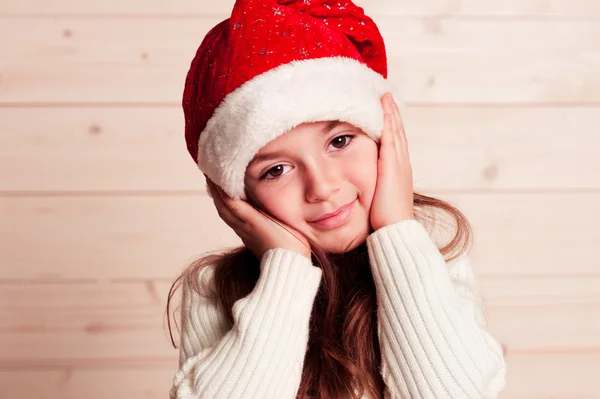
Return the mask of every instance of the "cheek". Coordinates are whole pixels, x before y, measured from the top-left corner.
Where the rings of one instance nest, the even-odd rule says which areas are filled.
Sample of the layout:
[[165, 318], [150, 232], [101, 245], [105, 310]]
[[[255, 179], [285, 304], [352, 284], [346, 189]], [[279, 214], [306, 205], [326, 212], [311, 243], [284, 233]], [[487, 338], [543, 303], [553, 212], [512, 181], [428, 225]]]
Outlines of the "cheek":
[[[279, 220], [287, 224], [292, 224], [296, 223], [297, 219], [302, 217], [298, 213], [302, 206], [297, 202], [300, 197], [298, 193], [296, 193], [294, 187], [279, 185], [275, 184], [276, 187], [271, 188], [267, 187], [263, 187], [261, 190], [257, 190], [256, 194], [259, 201], [261, 201], [267, 213]], [[286, 201], [281, 201], [281, 198], [286, 198]]]
[[378, 148], [376, 142], [366, 138], [365, 142], [360, 143], [359, 150], [353, 154], [351, 165], [348, 169], [350, 172], [349, 177], [362, 195], [362, 202], [364, 206], [369, 207], [372, 201], [375, 190], [377, 177]]

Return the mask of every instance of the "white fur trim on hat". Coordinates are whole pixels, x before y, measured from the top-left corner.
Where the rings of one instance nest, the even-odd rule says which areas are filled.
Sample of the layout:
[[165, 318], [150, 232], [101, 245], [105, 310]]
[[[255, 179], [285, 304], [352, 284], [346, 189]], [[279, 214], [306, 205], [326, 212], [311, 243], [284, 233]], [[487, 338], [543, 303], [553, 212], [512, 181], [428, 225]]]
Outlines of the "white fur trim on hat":
[[198, 167], [231, 197], [245, 199], [244, 179], [247, 166], [260, 149], [282, 134], [305, 122], [338, 120], [352, 124], [361, 129], [373, 139], [379, 141], [384, 124], [380, 97], [386, 92], [392, 92], [396, 101], [401, 105], [393, 87], [387, 79], [364, 64], [348, 57], [327, 57], [314, 59], [293, 61], [256, 76], [239, 87], [227, 96], [217, 108], [199, 137]]

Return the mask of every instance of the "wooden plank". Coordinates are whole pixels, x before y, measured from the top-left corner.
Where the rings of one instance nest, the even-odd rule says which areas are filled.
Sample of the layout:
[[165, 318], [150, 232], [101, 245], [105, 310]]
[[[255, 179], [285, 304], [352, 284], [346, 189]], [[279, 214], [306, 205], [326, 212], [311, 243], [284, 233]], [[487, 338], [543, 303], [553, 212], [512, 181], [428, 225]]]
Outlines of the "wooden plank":
[[[165, 393], [170, 388], [175, 371], [174, 367], [159, 366], [125, 369], [114, 367], [103, 369], [91, 369], [69, 368], [53, 370], [10, 370], [0, 371], [0, 396], [13, 399], [47, 398], [80, 399], [84, 397], [88, 399], [164, 399]], [[508, 356], [508, 384], [502, 395], [502, 399], [541, 399], [554, 398], [587, 399], [600, 396], [600, 389], [597, 383], [597, 370], [600, 365], [600, 356], [596, 353], [568, 353], [564, 354], [521, 354]]]
[[124, 197], [118, 196], [96, 197], [7, 197], [0, 199], [1, 219], [7, 222], [0, 224], [0, 265], [11, 265], [2, 269], [2, 278], [39, 278], [43, 279], [80, 278], [146, 278], [150, 276], [173, 279], [188, 264], [204, 252], [230, 245], [237, 245], [242, 242], [225, 223], [220, 220], [210, 198], [206, 196], [169, 196], [157, 195], [148, 197]]
[[[170, 283], [150, 281], [137, 283], [107, 283], [1, 284], [0, 296], [0, 369], [22, 368], [91, 367], [134, 367], [177, 363], [177, 351], [170, 344], [165, 316], [166, 298]], [[480, 283], [488, 318], [490, 332], [507, 347], [510, 354], [571, 353], [599, 352], [600, 344], [600, 319], [589, 316], [600, 312], [599, 274], [593, 277], [566, 277], [562, 276], [527, 278], [518, 276], [481, 278]], [[178, 330], [174, 329], [174, 336], [178, 343]], [[177, 297], [173, 309], [180, 305]]]
[[[495, 17], [522, 17], [591, 18], [600, 18], [600, 6], [595, 0], [550, 0], [541, 2], [537, 0], [508, 0], [500, 2], [493, 0], [428, 0], [417, 2], [406, 0], [355, 0], [354, 3], [363, 7], [369, 15], [395, 15], [407, 17], [419, 16], [468, 17], [490, 16]], [[4, 0], [0, 7], [0, 15], [23, 16], [39, 15], [50, 16], [61, 15], [110, 16], [114, 15], [131, 16], [182, 16], [215, 14], [225, 16], [230, 14], [234, 0], [208, 1], [180, 0], [171, 4], [156, 0], [149, 0], [143, 3], [143, 7], [133, 0], [91, 0], [85, 3], [72, 3], [68, 0], [34, 1]]]
[[[97, 283], [14, 284], [2, 283], [0, 290], [2, 301], [0, 305], [0, 368], [18, 367], [95, 366], [110, 365], [129, 366], [151, 364], [176, 364], [178, 352], [171, 344], [165, 314], [169, 283], [149, 281], [138, 283]], [[174, 326], [173, 336], [178, 339], [178, 332]], [[178, 296], [173, 306], [179, 306]]]
[[[158, 278], [171, 280], [192, 260], [207, 251], [240, 244], [240, 240], [226, 224], [219, 219], [211, 199], [203, 195], [177, 196], [158, 195], [154, 196], [42, 197], [0, 197], [0, 257], [0, 279], [139, 279]], [[458, 206], [470, 220], [475, 233], [474, 266], [480, 275], [497, 276], [516, 275], [529, 276], [598, 275], [597, 247], [600, 230], [600, 194], [565, 193], [511, 194], [439, 194], [435, 192], [425, 192]]]
[[587, 399], [600, 397], [600, 387], [597, 383], [597, 376], [600, 365], [600, 355], [597, 351], [587, 353], [564, 353], [511, 355], [507, 357], [508, 362], [507, 373], [507, 387], [500, 397], [510, 399], [543, 399], [554, 398]]
[[0, 109], [0, 191], [72, 191], [91, 190], [95, 191], [182, 190], [204, 190], [206, 180], [187, 152], [184, 136], [183, 117], [180, 108], [171, 107], [154, 109], [146, 108], [70, 108], [65, 109], [33, 108]]
[[[452, 20], [382, 17], [377, 20], [387, 45], [391, 80], [400, 90], [406, 103], [460, 104], [465, 103], [576, 104], [600, 102], [600, 81], [596, 72], [600, 67], [600, 27], [594, 21], [526, 20], [495, 21], [474, 19]], [[39, 19], [10, 17], [0, 21], [0, 36], [12, 38], [0, 51], [3, 60], [0, 105], [40, 103], [62, 104], [135, 103], [180, 103], [183, 81], [193, 55], [204, 36], [222, 18], [172, 19], [139, 18], [133, 19], [111, 18], [88, 19], [66, 18]]]
[[590, 276], [546, 276], [524, 277], [502, 276], [480, 278], [479, 282], [487, 313], [490, 331], [501, 343], [505, 344], [510, 352], [523, 353], [562, 353], [594, 351], [600, 354], [600, 320], [589, 315], [600, 314], [600, 272]]
[[[34, 191], [98, 191], [203, 190], [205, 186], [203, 174], [197, 169], [185, 146], [183, 134], [183, 115], [180, 107], [84, 108], [0, 108], [0, 191], [13, 192]], [[404, 118], [409, 142], [416, 186], [433, 190], [600, 189], [600, 160], [596, 153], [600, 145], [600, 108], [528, 107], [407, 107]]]
[[76, 369], [68, 368], [56, 370], [8, 370], [0, 371], [0, 397], [14, 399], [29, 399], [34, 398], [59, 399], [163, 399], [167, 397], [177, 367], [163, 367], [145, 367], [133, 369], [113, 367], [106, 369]]

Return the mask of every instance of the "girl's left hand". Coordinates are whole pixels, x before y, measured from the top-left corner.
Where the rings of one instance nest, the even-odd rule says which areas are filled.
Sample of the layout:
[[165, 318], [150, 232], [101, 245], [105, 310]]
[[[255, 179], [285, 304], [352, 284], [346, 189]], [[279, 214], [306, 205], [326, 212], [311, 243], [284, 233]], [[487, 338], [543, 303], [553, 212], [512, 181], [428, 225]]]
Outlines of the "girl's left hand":
[[407, 141], [399, 110], [391, 94], [387, 92], [382, 98], [382, 104], [384, 111], [384, 128], [380, 142], [378, 164], [377, 181], [370, 213], [370, 222], [374, 232], [380, 228], [403, 220], [414, 219], [413, 196], [413, 177], [409, 157]]

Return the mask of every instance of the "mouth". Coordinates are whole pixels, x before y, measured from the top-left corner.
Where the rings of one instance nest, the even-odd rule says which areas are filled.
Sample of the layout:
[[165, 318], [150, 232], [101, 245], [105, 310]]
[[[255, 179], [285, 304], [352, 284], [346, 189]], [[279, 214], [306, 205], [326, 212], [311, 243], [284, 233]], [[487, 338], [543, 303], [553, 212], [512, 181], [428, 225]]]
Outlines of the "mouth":
[[343, 206], [333, 213], [327, 214], [323, 216], [316, 220], [308, 222], [315, 227], [324, 228], [328, 229], [338, 227], [344, 224], [348, 220], [354, 205], [358, 199], [355, 199], [351, 202]]

